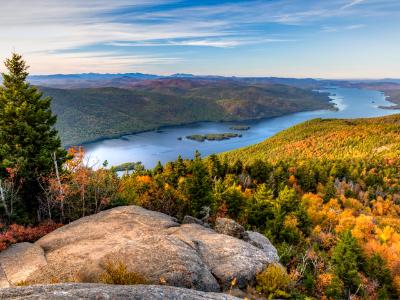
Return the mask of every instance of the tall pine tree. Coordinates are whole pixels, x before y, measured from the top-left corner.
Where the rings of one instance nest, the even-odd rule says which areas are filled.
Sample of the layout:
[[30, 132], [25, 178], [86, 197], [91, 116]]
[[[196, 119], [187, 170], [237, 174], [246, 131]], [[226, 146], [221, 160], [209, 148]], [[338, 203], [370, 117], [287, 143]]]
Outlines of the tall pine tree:
[[38, 180], [55, 170], [54, 156], [59, 168], [66, 159], [66, 151], [61, 148], [61, 142], [57, 132], [54, 128], [57, 119], [50, 110], [51, 98], [44, 96], [38, 89], [27, 82], [28, 67], [20, 54], [13, 53], [11, 58], [5, 61], [7, 72], [2, 74], [4, 86], [0, 86], [0, 179], [9, 176], [10, 170], [14, 170], [14, 176], [18, 176], [22, 185], [20, 192], [22, 202], [18, 213], [33, 220], [37, 217], [38, 201], [41, 191]]

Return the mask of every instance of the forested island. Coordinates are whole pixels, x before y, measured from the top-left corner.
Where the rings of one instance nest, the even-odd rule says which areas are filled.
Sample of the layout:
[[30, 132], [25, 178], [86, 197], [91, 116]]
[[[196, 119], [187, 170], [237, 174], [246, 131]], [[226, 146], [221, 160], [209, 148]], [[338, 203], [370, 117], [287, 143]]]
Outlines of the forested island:
[[250, 129], [251, 127], [247, 125], [234, 125], [236, 126], [231, 126], [230, 129], [233, 130], [242, 131], [246, 131]]
[[192, 135], [186, 136], [186, 138], [192, 140], [196, 141], [203, 142], [206, 140], [211, 141], [219, 141], [243, 136], [241, 134], [233, 133], [219, 133], [217, 134], [207, 134], [201, 135], [195, 134], [197, 135]]

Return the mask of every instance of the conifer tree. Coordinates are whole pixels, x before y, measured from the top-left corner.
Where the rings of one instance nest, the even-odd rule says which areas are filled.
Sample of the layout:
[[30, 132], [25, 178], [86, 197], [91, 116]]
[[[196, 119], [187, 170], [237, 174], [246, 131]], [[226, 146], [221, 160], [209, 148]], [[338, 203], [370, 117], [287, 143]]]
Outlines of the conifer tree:
[[27, 82], [28, 67], [20, 54], [13, 53], [11, 57], [4, 62], [8, 72], [2, 74], [4, 84], [0, 88], [0, 179], [9, 176], [7, 170], [13, 170], [23, 184], [20, 191], [22, 202], [22, 206], [19, 212], [32, 218], [37, 216], [38, 200], [41, 190], [38, 182], [39, 178], [47, 175], [54, 170], [55, 166], [61, 167], [66, 158], [66, 151], [61, 148], [61, 142], [55, 129], [56, 118], [50, 110], [51, 98], [44, 96], [38, 89]]
[[361, 250], [358, 245], [356, 239], [352, 235], [350, 231], [345, 231], [340, 240], [336, 246], [333, 250], [332, 261], [334, 268], [335, 273], [338, 278], [343, 282], [344, 288], [344, 296], [349, 299], [351, 295], [357, 292], [362, 292], [360, 284], [361, 284], [361, 280], [358, 274], [361, 258]]
[[212, 183], [205, 165], [201, 158], [200, 153], [196, 150], [195, 157], [189, 169], [191, 176], [187, 179], [186, 186], [186, 193], [189, 199], [190, 210], [193, 216], [198, 217], [205, 217], [207, 209], [211, 209], [213, 205], [212, 187]]

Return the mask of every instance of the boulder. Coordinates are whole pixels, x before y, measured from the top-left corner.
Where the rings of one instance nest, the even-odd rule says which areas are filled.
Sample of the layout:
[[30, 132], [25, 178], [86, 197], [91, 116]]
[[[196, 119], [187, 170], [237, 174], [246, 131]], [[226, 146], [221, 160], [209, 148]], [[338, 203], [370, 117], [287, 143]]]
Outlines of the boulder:
[[[179, 224], [176, 219], [161, 213], [150, 211], [134, 205], [110, 209], [91, 216], [85, 217], [62, 227], [48, 234], [33, 244], [25, 243], [15, 245], [2, 252], [0, 261], [9, 282], [13, 284], [23, 281], [34, 284], [41, 284], [59, 282], [99, 282], [100, 277], [105, 271], [105, 265], [124, 263], [128, 272], [134, 272], [153, 284], [163, 284], [212, 292], [228, 289], [235, 278], [240, 288], [254, 281], [256, 274], [275, 260], [268, 256], [265, 251], [243, 240], [222, 234], [198, 224]], [[28, 252], [35, 259], [27, 261]], [[18, 263], [18, 268], [12, 268], [13, 263]]]
[[174, 236], [185, 242], [193, 248], [210, 271], [220, 284], [223, 290], [230, 288], [232, 282], [235, 278], [238, 287], [243, 288], [254, 281], [255, 275], [263, 270], [268, 264], [273, 263], [268, 258], [263, 251], [242, 240], [229, 236], [218, 234], [214, 231], [196, 224], [183, 225], [178, 228], [172, 228], [168, 230]]
[[[5, 277], [3, 281], [3, 286], [7, 286], [7, 284], [4, 280], [5, 278], [9, 284], [16, 284], [24, 281], [32, 274], [36, 271], [39, 270], [47, 264], [43, 249], [39, 246], [34, 244], [28, 243], [19, 243], [10, 246], [7, 250], [0, 253], [0, 265]], [[0, 280], [0, 285], [2, 280]], [[2, 277], [0, 273], [0, 277]]]
[[3, 269], [0, 264], [0, 288], [3, 288], [10, 287], [10, 284]]
[[208, 228], [210, 227], [209, 224], [208, 224], [197, 218], [190, 216], [186, 215], [183, 219], [182, 224], [198, 224]]
[[0, 293], [0, 299], [15, 300], [33, 299], [40, 300], [65, 300], [94, 299], [101, 300], [110, 299], [119, 300], [123, 299], [138, 300], [146, 299], [159, 300], [238, 300], [239, 298], [220, 293], [209, 293], [187, 289], [167, 286], [144, 285], [122, 286], [98, 284], [55, 284], [51, 285], [41, 285], [2, 289]]
[[250, 231], [246, 231], [247, 237], [246, 241], [260, 249], [262, 249], [269, 259], [271, 261], [277, 263], [279, 262], [279, 257], [276, 249], [269, 240], [268, 238], [267, 238], [263, 235], [257, 232]]
[[215, 225], [214, 230], [219, 233], [227, 235], [238, 238], [239, 239], [243, 239], [247, 238], [247, 236], [244, 227], [239, 224], [233, 220], [228, 218], [217, 218], [215, 222]]

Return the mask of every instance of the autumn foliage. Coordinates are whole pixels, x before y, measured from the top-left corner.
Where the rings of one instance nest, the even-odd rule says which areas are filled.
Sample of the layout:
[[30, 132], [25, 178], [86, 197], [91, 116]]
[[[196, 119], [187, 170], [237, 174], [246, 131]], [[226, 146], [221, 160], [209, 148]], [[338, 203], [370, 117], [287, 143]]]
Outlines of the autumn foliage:
[[0, 228], [0, 251], [6, 249], [9, 245], [20, 242], [33, 242], [52, 231], [63, 225], [52, 222], [45, 222], [36, 226], [31, 226], [25, 227], [17, 224], [13, 224], [7, 227], [6, 228], [3, 224]]

